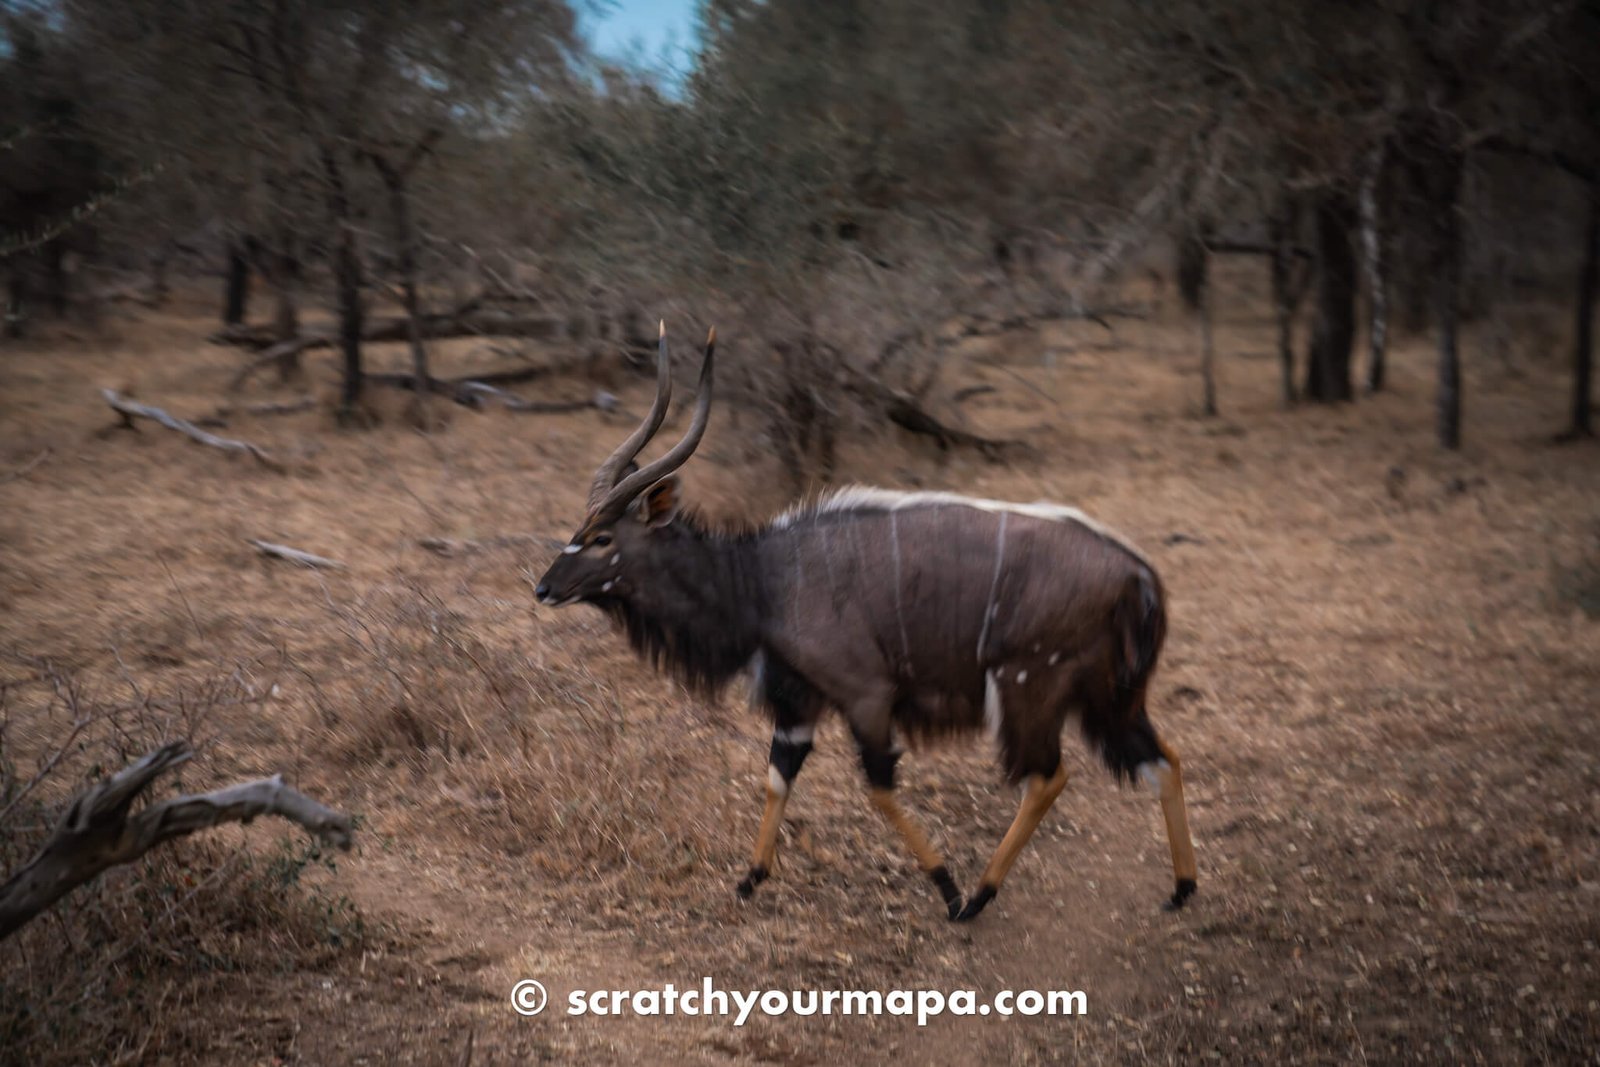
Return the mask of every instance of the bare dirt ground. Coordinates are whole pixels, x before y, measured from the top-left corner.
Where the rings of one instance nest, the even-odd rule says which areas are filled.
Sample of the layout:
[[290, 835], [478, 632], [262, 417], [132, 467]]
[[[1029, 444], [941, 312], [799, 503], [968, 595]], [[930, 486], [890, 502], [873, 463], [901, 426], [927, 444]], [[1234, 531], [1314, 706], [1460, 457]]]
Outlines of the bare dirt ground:
[[[1220, 325], [1223, 418], [1199, 419], [1190, 331], [1175, 322], [1118, 322], [1114, 347], [1098, 327], [1018, 333], [971, 348], [946, 385], [995, 384], [967, 413], [986, 432], [1028, 434], [1038, 454], [1005, 466], [884, 431], [845, 450], [846, 479], [1071, 503], [1130, 534], [1162, 569], [1173, 621], [1151, 714], [1184, 757], [1201, 891], [1179, 915], [1158, 910], [1171, 885], [1158, 807], [1145, 790], [1121, 789], [1069, 738], [1069, 787], [987, 913], [956, 927], [868, 804], [843, 731], [826, 728], [792, 800], [779, 871], [748, 905], [732, 894], [759, 818], [767, 729], [734, 692], [710, 707], [651, 675], [589, 609], [538, 609], [529, 589], [552, 549], [508, 543], [444, 559], [417, 546], [419, 537], [566, 536], [578, 517], [589, 473], [647, 402], [648, 382], [624, 387], [625, 413], [552, 416], [448, 410], [449, 426], [425, 436], [393, 416], [374, 432], [336, 432], [326, 413], [231, 418], [228, 429], [289, 461], [284, 476], [156, 429], [117, 430], [95, 387], [113, 385], [187, 417], [214, 411], [240, 354], [204, 344], [212, 307], [198, 300], [0, 350], [0, 476], [50, 448], [42, 463], [0, 486], [0, 628], [14, 761], [45, 745], [52, 731], [31, 665], [48, 658], [101, 692], [178, 691], [226, 675], [255, 698], [211, 711], [193, 786], [281, 769], [302, 789], [361, 816], [358, 851], [308, 880], [320, 895], [352, 901], [365, 932], [334, 944], [249, 953], [242, 943], [278, 945], [270, 928], [229, 932], [229, 949], [156, 961], [128, 980], [109, 1046], [84, 1049], [73, 1032], [29, 1039], [62, 1061], [454, 1064], [471, 1063], [1184, 1062], [1600, 1062], [1600, 622], [1581, 608], [1600, 562], [1600, 464], [1594, 444], [1552, 447], [1567, 395], [1558, 351], [1469, 359], [1465, 451], [1444, 456], [1431, 443], [1431, 355], [1420, 342], [1401, 343], [1389, 393], [1335, 409], [1279, 411], [1267, 318], [1241, 303]], [[706, 975], [725, 988], [1084, 990], [1084, 1018], [751, 1018], [568, 1018], [568, 990], [696, 985]], [[984, 743], [915, 754], [905, 762], [906, 796], [970, 884], [1014, 810]], [[687, 474], [692, 497], [713, 515], [752, 518], [785, 504], [781, 478], [723, 410]], [[284, 542], [349, 564], [315, 573], [258, 557], [245, 537]], [[284, 828], [262, 825], [190, 853], [197, 869], [239, 847], [268, 852]], [[522, 977], [544, 980], [553, 1005], [535, 1019], [516, 1015], [507, 996]], [[442, 371], [477, 364], [474, 344], [443, 347]], [[41, 924], [28, 951], [60, 949], [59, 932]], [[332, 381], [326, 354], [309, 364], [321, 389]], [[726, 338], [726, 363], [754, 357]], [[31, 964], [0, 955], [13, 980]]]

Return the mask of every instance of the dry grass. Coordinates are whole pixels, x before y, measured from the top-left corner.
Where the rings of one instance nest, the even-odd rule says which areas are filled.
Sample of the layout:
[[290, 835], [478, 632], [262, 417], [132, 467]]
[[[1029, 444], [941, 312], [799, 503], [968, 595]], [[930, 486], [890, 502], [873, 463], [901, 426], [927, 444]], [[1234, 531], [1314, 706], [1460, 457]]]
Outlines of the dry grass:
[[[304, 789], [363, 816], [359, 851], [303, 899], [349, 897], [366, 927], [358, 946], [331, 948], [229, 878], [237, 918], [162, 944], [184, 961], [219, 953], [239, 966], [192, 973], [175, 964], [133, 984], [143, 1016], [168, 1020], [147, 1060], [459, 1063], [471, 1033], [476, 1064], [533, 1060], [816, 1063], [832, 1060], [1015, 1061], [1577, 1062], [1600, 1044], [1599, 669], [1600, 629], [1588, 604], [1600, 530], [1600, 468], [1591, 445], [1550, 447], [1567, 395], [1555, 354], [1469, 361], [1467, 450], [1447, 457], [1430, 444], [1429, 353], [1417, 343], [1398, 347], [1391, 393], [1338, 409], [1279, 412], [1268, 322], [1252, 277], [1221, 289], [1222, 420], [1199, 420], [1189, 329], [1168, 321], [1073, 325], [964, 343], [938, 387], [996, 386], [964, 407], [976, 430], [1033, 439], [1038, 458], [1006, 467], [883, 432], [841, 448], [839, 476], [1011, 498], [1068, 500], [1127, 531], [1154, 555], [1172, 593], [1174, 625], [1155, 698], [1156, 720], [1186, 757], [1202, 892], [1181, 916], [1156, 911], [1168, 879], [1158, 815], [1145, 793], [1117, 789], [1074, 748], [1070, 787], [991, 910], [973, 927], [955, 927], [866, 804], [845, 737], [827, 727], [796, 791], [779, 873], [747, 907], [731, 894], [758, 819], [765, 730], [736, 693], [710, 707], [649, 674], [591, 612], [535, 609], [526, 583], [548, 550], [509, 546], [443, 560], [416, 547], [417, 537], [565, 536], [577, 518], [587, 473], [630, 416], [463, 413], [429, 437], [392, 418], [374, 433], [336, 433], [323, 413], [235, 419], [227, 430], [292, 461], [284, 477], [155, 431], [96, 433], [111, 421], [92, 387], [112, 384], [187, 416], [211, 411], [238, 355], [197, 343], [211, 303], [15, 348], [0, 361], [0, 472], [52, 454], [0, 490], [0, 645], [68, 666], [90, 685], [168, 692], [233, 670], [267, 696], [208, 715], [215, 773], [284, 768]], [[727, 987], [1083, 988], [1091, 1015], [1075, 1019], [760, 1019], [739, 1030], [722, 1020], [517, 1018], [504, 1003], [518, 977], [544, 978], [558, 1006], [569, 988], [695, 982], [705, 974]], [[1013, 801], [981, 749], [938, 750], [908, 760], [906, 793], [969, 882], [1009, 820]], [[710, 511], [747, 518], [783, 505], [783, 482], [719, 412], [688, 479]], [[316, 574], [257, 557], [242, 538], [262, 537], [347, 561], [349, 570]], [[184, 854], [201, 881], [235, 854], [223, 843]], [[87, 1027], [64, 1036], [86, 1058], [115, 1056]], [[441, 373], [480, 361], [471, 343], [440, 351]], [[6, 981], [32, 981], [7, 945]], [[635, 382], [622, 397], [637, 412], [649, 387]], [[242, 946], [269, 945], [277, 970]]]

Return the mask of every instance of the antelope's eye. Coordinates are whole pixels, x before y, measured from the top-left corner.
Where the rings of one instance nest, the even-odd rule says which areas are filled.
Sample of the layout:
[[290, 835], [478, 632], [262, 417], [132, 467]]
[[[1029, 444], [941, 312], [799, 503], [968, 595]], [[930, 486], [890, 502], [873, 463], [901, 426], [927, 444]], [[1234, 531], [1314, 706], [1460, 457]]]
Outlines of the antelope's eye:
[[590, 543], [594, 546], [601, 547], [609, 546], [613, 540], [612, 535], [605, 533], [600, 533], [595, 536]]

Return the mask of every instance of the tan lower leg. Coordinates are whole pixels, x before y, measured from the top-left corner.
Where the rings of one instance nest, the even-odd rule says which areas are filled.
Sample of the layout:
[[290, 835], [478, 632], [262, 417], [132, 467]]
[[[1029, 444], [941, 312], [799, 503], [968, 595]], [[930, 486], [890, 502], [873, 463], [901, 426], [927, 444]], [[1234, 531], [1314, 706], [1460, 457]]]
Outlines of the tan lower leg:
[[1026, 789], [1013, 823], [995, 852], [982, 877], [980, 885], [989, 889], [998, 889], [1018, 856], [1066, 784], [1067, 773], [1063, 764], [1049, 779], [1037, 775], [1029, 778]]
[[1180, 762], [1176, 752], [1161, 742], [1159, 746], [1168, 767], [1158, 771], [1159, 795], [1167, 830], [1175, 878], [1179, 881], [1194, 881], [1197, 875], [1196, 859], [1187, 821]]
[[765, 808], [752, 856], [752, 867], [770, 871], [775, 862], [778, 840], [787, 798], [787, 791], [780, 792], [769, 783], [767, 791]]
[[943, 866], [943, 859], [933, 847], [922, 830], [903, 809], [892, 790], [874, 788], [870, 791], [872, 802], [900, 835], [914, 854], [921, 869], [927, 873]]

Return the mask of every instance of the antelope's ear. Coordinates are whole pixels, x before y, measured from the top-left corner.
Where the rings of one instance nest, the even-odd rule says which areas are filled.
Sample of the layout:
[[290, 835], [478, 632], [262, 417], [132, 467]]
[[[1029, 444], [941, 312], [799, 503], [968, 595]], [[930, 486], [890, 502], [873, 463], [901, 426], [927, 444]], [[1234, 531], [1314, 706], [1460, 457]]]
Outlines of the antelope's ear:
[[642, 520], [650, 527], [657, 528], [670, 524], [678, 514], [681, 501], [681, 491], [679, 479], [676, 475], [669, 475], [653, 485], [643, 494], [640, 507]]

